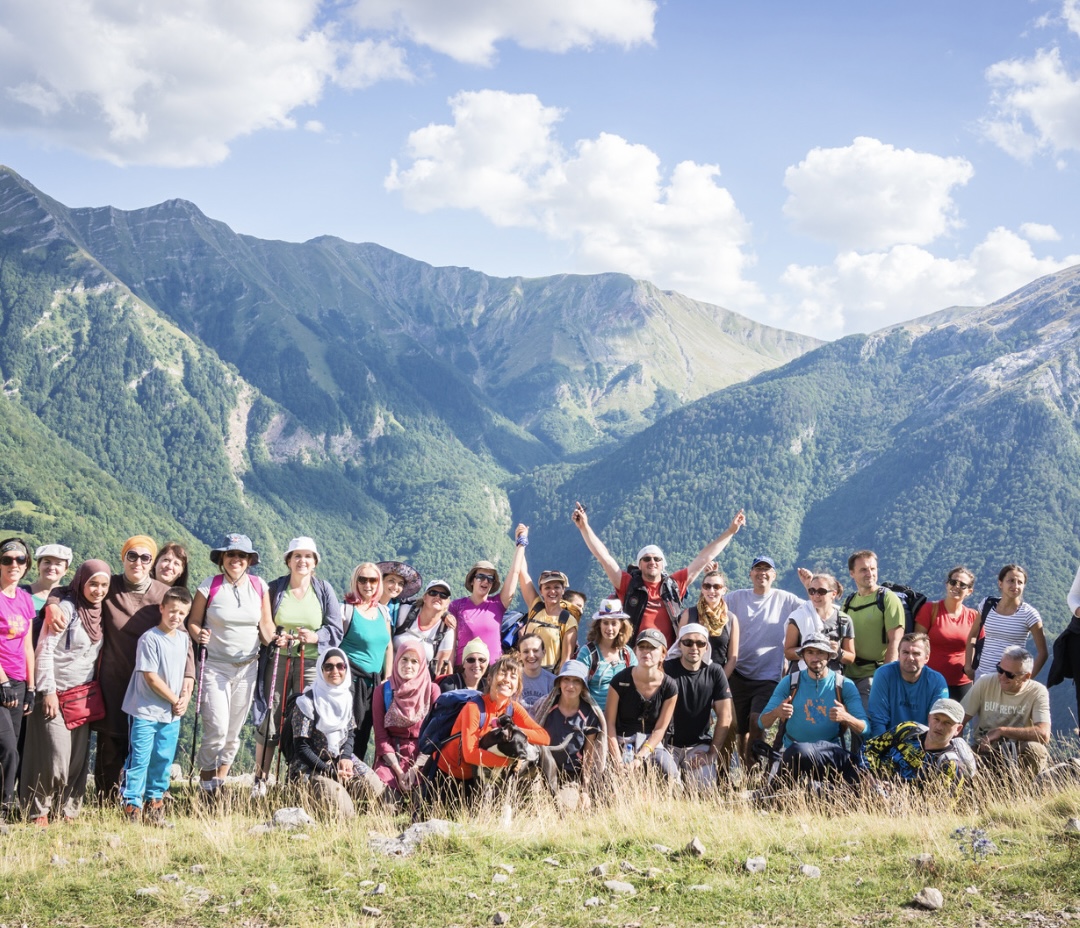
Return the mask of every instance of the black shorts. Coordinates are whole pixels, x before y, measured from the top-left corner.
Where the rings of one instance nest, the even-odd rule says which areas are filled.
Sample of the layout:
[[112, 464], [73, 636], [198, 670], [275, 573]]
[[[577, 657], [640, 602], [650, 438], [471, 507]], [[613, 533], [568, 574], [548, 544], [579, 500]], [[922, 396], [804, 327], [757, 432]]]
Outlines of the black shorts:
[[780, 681], [770, 680], [753, 680], [743, 677], [736, 669], [729, 678], [729, 684], [732, 695], [737, 730], [740, 735], [750, 733], [757, 737], [761, 736], [759, 731], [750, 732], [750, 720], [752, 715], [759, 715], [765, 707]]

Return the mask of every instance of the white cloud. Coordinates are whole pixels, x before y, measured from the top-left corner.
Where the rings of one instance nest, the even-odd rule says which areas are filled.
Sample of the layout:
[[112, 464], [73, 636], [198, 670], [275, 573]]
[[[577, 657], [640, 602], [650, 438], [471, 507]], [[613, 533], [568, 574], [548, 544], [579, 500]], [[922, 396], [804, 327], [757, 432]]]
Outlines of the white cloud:
[[629, 46], [652, 41], [656, 5], [654, 0], [477, 0], [358, 0], [351, 14], [362, 28], [387, 30], [463, 62], [481, 65], [490, 65], [496, 54], [496, 42], [510, 40], [526, 48], [562, 53], [576, 47], [588, 48], [599, 42]]
[[876, 250], [898, 244], [926, 244], [959, 225], [951, 194], [953, 187], [966, 184], [974, 172], [968, 160], [897, 148], [873, 138], [858, 137], [847, 148], [813, 148], [800, 163], [786, 169], [784, 184], [790, 194], [782, 209], [798, 232], [854, 250]]
[[1020, 234], [1025, 238], [1032, 242], [1039, 241], [1061, 241], [1061, 236], [1053, 225], [1029, 222], [1020, 225]]
[[294, 129], [299, 121], [297, 110], [317, 104], [329, 83], [355, 90], [383, 81], [413, 79], [399, 35], [464, 61], [490, 63], [498, 41], [511, 41], [528, 48], [559, 51], [607, 42], [625, 46], [652, 41], [655, 0], [341, 0], [159, 0], [137, 4], [105, 0], [0, 0], [0, 130], [25, 134], [119, 164], [202, 165], [223, 161], [233, 140], [263, 129]]
[[325, 130], [325, 126], [321, 121], [315, 120], [309, 120], [304, 123], [304, 129], [309, 132], [316, 134], [322, 134]]
[[744, 249], [750, 230], [729, 192], [718, 184], [719, 167], [688, 162], [678, 163], [665, 180], [658, 156], [648, 148], [608, 133], [580, 141], [567, 151], [554, 134], [562, 111], [542, 104], [534, 95], [489, 90], [460, 93], [450, 100], [453, 125], [431, 125], [410, 134], [407, 145], [410, 162], [404, 169], [394, 162], [385, 183], [388, 190], [400, 192], [408, 208], [424, 212], [447, 207], [477, 210], [498, 226], [536, 228], [552, 239], [572, 243], [578, 272], [621, 271], [705, 299], [747, 307], [762, 300], [756, 286], [742, 277], [752, 258]]
[[[985, 74], [992, 88], [991, 103], [993, 114], [982, 121], [984, 135], [1006, 152], [1017, 159], [1028, 161], [1037, 154], [1047, 152], [1054, 154], [1080, 150], [1080, 80], [1068, 72], [1058, 48], [1039, 50], [1033, 58], [1002, 61], [989, 67]], [[1080, 22], [1080, 13], [1073, 4], [1070, 28]]]
[[[827, 339], [853, 331], [869, 331], [956, 305], [981, 306], [1000, 298], [1039, 277], [1080, 262], [1080, 255], [1069, 255], [1062, 259], [1035, 256], [1029, 241], [1010, 230], [1000, 227], [993, 229], [967, 256], [953, 259], [937, 257], [916, 245], [902, 244], [883, 251], [862, 254], [850, 251], [839, 254], [830, 266], [789, 266], [782, 278], [795, 302], [776, 311], [785, 313], [786, 325]], [[1033, 224], [1025, 224], [1029, 236]]]

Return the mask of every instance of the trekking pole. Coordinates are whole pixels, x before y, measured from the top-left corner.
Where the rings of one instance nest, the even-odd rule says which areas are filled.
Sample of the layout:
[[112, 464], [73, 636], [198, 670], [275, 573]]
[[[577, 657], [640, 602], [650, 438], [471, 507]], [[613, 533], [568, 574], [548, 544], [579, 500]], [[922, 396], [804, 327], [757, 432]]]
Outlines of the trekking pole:
[[189, 782], [195, 772], [196, 744], [201, 706], [201, 696], [207, 651], [206, 645], [199, 644], [197, 658], [199, 666], [197, 680], [196, 707], [190, 755], [190, 765]]
[[291, 646], [286, 646], [285, 671], [282, 689], [281, 708], [277, 730], [278, 741], [274, 744], [277, 754], [275, 773], [275, 779], [280, 781], [280, 770], [281, 752], [278, 748], [280, 747], [280, 738], [284, 723], [288, 692], [290, 687], [292, 659]]
[[269, 725], [273, 713], [272, 704], [273, 695], [276, 688], [278, 665], [279, 650], [276, 646], [277, 638], [281, 635], [283, 630], [281, 626], [276, 626], [274, 638], [269, 646], [271, 648], [273, 665], [271, 671], [271, 677], [269, 690], [267, 710], [263, 725], [263, 737], [265, 745], [269, 732]]

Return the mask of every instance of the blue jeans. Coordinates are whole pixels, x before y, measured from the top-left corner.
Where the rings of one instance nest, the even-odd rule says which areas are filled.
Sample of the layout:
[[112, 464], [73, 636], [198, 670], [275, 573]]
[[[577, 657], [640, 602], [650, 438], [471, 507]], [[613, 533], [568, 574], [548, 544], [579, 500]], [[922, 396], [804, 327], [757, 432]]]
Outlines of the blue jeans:
[[170, 769], [175, 755], [180, 729], [180, 718], [167, 722], [157, 722], [139, 718], [131, 718], [129, 735], [129, 754], [125, 765], [122, 793], [123, 802], [141, 808], [145, 799], [151, 801], [160, 799], [168, 789], [170, 781]]
[[807, 776], [817, 779], [823, 779], [830, 773], [838, 774], [848, 783], [856, 782], [858, 778], [857, 770], [848, 751], [840, 745], [826, 741], [816, 742], [794, 742], [783, 753], [783, 763], [796, 777]]

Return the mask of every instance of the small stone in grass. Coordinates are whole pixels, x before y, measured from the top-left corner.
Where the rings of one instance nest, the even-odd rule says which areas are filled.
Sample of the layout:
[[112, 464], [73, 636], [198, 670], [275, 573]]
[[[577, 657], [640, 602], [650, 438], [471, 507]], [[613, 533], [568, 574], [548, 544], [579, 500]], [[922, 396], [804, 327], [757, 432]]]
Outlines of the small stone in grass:
[[378, 883], [371, 891], [370, 895], [382, 895], [387, 893], [387, 884], [383, 883]]
[[493, 923], [496, 925], [504, 925], [509, 924], [510, 916], [507, 912], [497, 911], [493, 917]]
[[160, 890], [159, 887], [144, 887], [135, 890], [136, 896], [151, 896], [159, 894]]
[[913, 900], [914, 904], [922, 908], [929, 910], [939, 910], [943, 907], [944, 901], [941, 891], [932, 887], [925, 887], [916, 894]]
[[1065, 833], [1073, 834], [1074, 833], [1080, 833], [1080, 818], [1074, 818], [1069, 819], [1065, 827]]
[[604, 863], [593, 867], [589, 872], [590, 876], [603, 877], [607, 875], [609, 868], [608, 864]]
[[760, 873], [765, 871], [767, 867], [767, 862], [766, 857], [758, 856], [748, 858], [745, 863], [745, 869], [752, 873]]
[[936, 868], [936, 862], [933, 854], [927, 853], [923, 853], [909, 859], [918, 872], [933, 872]]
[[665, 855], [669, 855], [673, 853], [672, 849], [664, 845], [660, 844], [652, 844], [651, 847], [654, 851]]
[[207, 869], [205, 865], [200, 864], [196, 864], [189, 867], [189, 872], [193, 874], [200, 875], [205, 874]]
[[819, 879], [821, 876], [821, 872], [818, 867], [811, 865], [804, 864], [799, 867], [799, 875], [812, 879]]
[[371, 906], [362, 906], [360, 910], [360, 914], [370, 917], [378, 917], [382, 915], [381, 909]]
[[542, 860], [542, 862], [556, 868], [561, 866], [560, 862], [556, 859], [552, 857], [547, 857]]
[[495, 873], [492, 878], [492, 883], [504, 883], [509, 880], [509, 876], [505, 873]]
[[612, 893], [630, 895], [636, 894], [636, 888], [631, 884], [626, 882], [615, 880], [608, 880], [604, 882], [604, 886]]
[[703, 857], [706, 852], [705, 846], [696, 835], [687, 846], [686, 850], [691, 856], [698, 857]]
[[585, 900], [584, 905], [586, 907], [597, 907], [603, 904], [602, 900], [598, 897], [593, 896]]
[[628, 861], [624, 861], [620, 862], [620, 868], [623, 872], [636, 874], [642, 872], [635, 865]]
[[501, 870], [507, 874], [512, 874], [516, 871], [513, 865], [503, 863], [499, 863], [494, 865], [495, 868]]
[[167, 874], [162, 874], [159, 878], [162, 882], [171, 883], [180, 881], [180, 876], [176, 873], [165, 873]]
[[473, 892], [469, 892], [468, 894], [467, 892], [467, 898], [471, 900], [475, 900], [479, 898], [477, 894]]
[[50, 859], [51, 865], [58, 867], [63, 867], [68, 865], [68, 861], [67, 859], [56, 854], [53, 854]]

